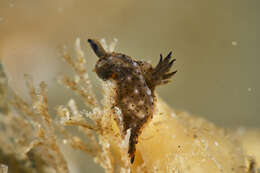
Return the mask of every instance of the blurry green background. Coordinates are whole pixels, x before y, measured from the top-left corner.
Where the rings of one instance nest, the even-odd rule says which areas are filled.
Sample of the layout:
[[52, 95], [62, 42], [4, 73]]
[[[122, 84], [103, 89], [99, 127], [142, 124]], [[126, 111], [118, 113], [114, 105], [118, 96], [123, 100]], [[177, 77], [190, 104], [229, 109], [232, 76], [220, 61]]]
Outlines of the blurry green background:
[[92, 71], [97, 59], [86, 42], [87, 38], [105, 38], [109, 44], [116, 37], [119, 41], [115, 50], [139, 59], [151, 60], [154, 65], [158, 62], [159, 53], [166, 55], [172, 49], [177, 60], [175, 67], [179, 71], [171, 83], [161, 87], [157, 90], [160, 96], [174, 108], [187, 111], [210, 120], [221, 126], [228, 127], [246, 126], [255, 127], [260, 127], [260, 82], [259, 78], [260, 72], [260, 45], [259, 40], [260, 22], [260, 0], [217, 0], [213, 1], [205, 0], [144, 0], [102, 0], [98, 1], [82, 0], [0, 0], [0, 56], [6, 68], [11, 84], [22, 96], [25, 92], [23, 73], [32, 74], [36, 82], [43, 80], [48, 82], [50, 104], [54, 106], [59, 103], [66, 103], [73, 94], [57, 85], [56, 80], [57, 75], [71, 72], [68, 66], [63, 63], [59, 57], [58, 47], [65, 45], [72, 53], [76, 37], [80, 37], [88, 64], [87, 68], [96, 88], [100, 88], [95, 75]]

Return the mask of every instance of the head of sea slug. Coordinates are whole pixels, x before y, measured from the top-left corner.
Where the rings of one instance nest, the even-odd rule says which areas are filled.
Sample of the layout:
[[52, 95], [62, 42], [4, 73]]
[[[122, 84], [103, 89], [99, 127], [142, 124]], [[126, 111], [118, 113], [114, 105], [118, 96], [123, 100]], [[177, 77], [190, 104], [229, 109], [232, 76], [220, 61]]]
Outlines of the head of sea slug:
[[123, 54], [119, 53], [111, 52], [113, 53], [106, 52], [106, 51], [100, 43], [99, 41], [92, 39], [88, 39], [88, 41], [94, 52], [97, 56], [99, 58], [97, 62], [95, 67], [95, 71], [99, 77], [100, 78], [105, 81], [108, 80], [116, 80], [118, 81], [125, 78], [125, 76], [131, 72], [134, 65], [137, 65], [131, 58]]

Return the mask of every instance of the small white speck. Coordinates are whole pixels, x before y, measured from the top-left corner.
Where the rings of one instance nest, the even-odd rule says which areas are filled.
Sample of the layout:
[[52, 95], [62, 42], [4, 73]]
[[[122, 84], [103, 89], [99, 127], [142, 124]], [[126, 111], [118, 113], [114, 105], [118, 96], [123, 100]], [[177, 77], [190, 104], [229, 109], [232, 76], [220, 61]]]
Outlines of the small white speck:
[[151, 90], [150, 89], [146, 89], [148, 90], [146, 91], [148, 95], [151, 95]]
[[68, 142], [65, 138], [63, 141], [63, 144], [67, 144]]
[[70, 99], [68, 103], [69, 108], [71, 109], [73, 115], [78, 115], [79, 114], [76, 103], [74, 99]]
[[251, 92], [252, 90], [252, 88], [248, 88], [248, 92]]
[[150, 102], [153, 102], [154, 101], [152, 97], [150, 97]]
[[173, 118], [177, 117], [176, 116], [176, 115], [173, 111], [171, 114], [172, 119]]
[[139, 116], [140, 118], [144, 118], [145, 116], [145, 114], [140, 114]]
[[136, 88], [134, 91], [135, 94], [138, 94], [139, 92], [138, 88], [137, 90]]
[[137, 64], [136, 61], [135, 63], [134, 61], [133, 64], [136, 68]]
[[120, 108], [116, 107], [113, 109], [115, 109], [115, 113], [118, 115], [121, 115], [122, 113]]
[[232, 43], [232, 46], [237, 46], [238, 43], [236, 41], [232, 41], [231, 45]]
[[215, 145], [218, 146], [219, 146], [219, 143], [216, 141], [215, 140]]
[[74, 79], [76, 80], [73, 80], [77, 83], [79, 83], [81, 79], [80, 80], [80, 76], [76, 75], [75, 75]]
[[76, 51], [78, 56], [80, 57], [84, 57], [84, 53], [81, 48], [80, 39], [81, 38], [77, 37], [75, 43], [75, 49]]
[[130, 127], [127, 131], [126, 135], [125, 136], [123, 141], [122, 139], [122, 144], [121, 142], [120, 147], [125, 148], [127, 148], [129, 144], [129, 141], [131, 133], [131, 129]]
[[132, 77], [131, 79], [131, 76], [128, 76], [127, 79], [129, 81], [131, 81]]
[[71, 120], [71, 116], [69, 112], [66, 112], [65, 115], [66, 115], [66, 119], [67, 121]]
[[118, 117], [120, 121], [124, 120], [122, 118], [122, 112], [120, 108], [116, 107], [113, 109], [115, 109], [115, 113]]

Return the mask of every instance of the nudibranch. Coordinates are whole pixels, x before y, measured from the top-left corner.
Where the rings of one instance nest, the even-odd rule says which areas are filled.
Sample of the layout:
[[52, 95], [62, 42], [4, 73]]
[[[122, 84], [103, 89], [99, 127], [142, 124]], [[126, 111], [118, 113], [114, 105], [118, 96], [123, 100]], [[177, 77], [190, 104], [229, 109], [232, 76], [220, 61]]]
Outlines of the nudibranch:
[[124, 137], [130, 128], [130, 134], [128, 152], [131, 163], [133, 163], [135, 157], [136, 145], [138, 142], [138, 137], [141, 133], [143, 128], [153, 117], [156, 100], [154, 91], [156, 86], [168, 83], [170, 79], [177, 71], [169, 72], [171, 67], [176, 59], [171, 59], [172, 51], [164, 58], [160, 55], [159, 63], [154, 68], [150, 63], [143, 61], [139, 61], [124, 54], [113, 52], [107, 52], [103, 47], [99, 41], [92, 39], [87, 39], [98, 58], [95, 68], [95, 72], [97, 73], [98, 77], [105, 81], [109, 80], [115, 83], [116, 96], [114, 98], [112, 109], [113, 113], [120, 110], [122, 117], [116, 119], [118, 125], [122, 126], [121, 135]]

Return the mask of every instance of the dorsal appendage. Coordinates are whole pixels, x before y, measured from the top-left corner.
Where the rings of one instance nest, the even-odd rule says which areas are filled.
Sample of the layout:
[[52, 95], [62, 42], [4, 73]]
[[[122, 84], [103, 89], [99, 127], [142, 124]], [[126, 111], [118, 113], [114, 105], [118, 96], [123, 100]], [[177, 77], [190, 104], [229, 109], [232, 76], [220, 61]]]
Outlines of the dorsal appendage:
[[138, 142], [138, 137], [141, 133], [144, 127], [153, 117], [156, 100], [154, 92], [156, 86], [168, 83], [170, 79], [177, 71], [169, 72], [171, 67], [176, 59], [171, 59], [171, 52], [164, 58], [160, 54], [160, 60], [156, 67], [152, 67], [152, 65], [144, 61], [138, 61], [122, 53], [106, 52], [99, 41], [92, 39], [87, 39], [96, 55], [99, 57], [95, 67], [95, 71], [100, 78], [105, 81], [108, 80], [114, 81], [116, 86], [115, 89], [117, 94], [114, 98], [112, 109], [112, 112], [121, 112], [120, 117], [116, 117], [116, 120], [119, 127], [123, 125], [121, 132], [122, 136], [125, 136], [128, 129], [130, 129], [130, 134], [128, 152], [131, 163], [133, 163], [135, 157], [136, 145]]
[[92, 48], [96, 55], [100, 58], [102, 58], [106, 56], [106, 52], [105, 50], [99, 41], [92, 39], [88, 39], [88, 41], [90, 44]]

